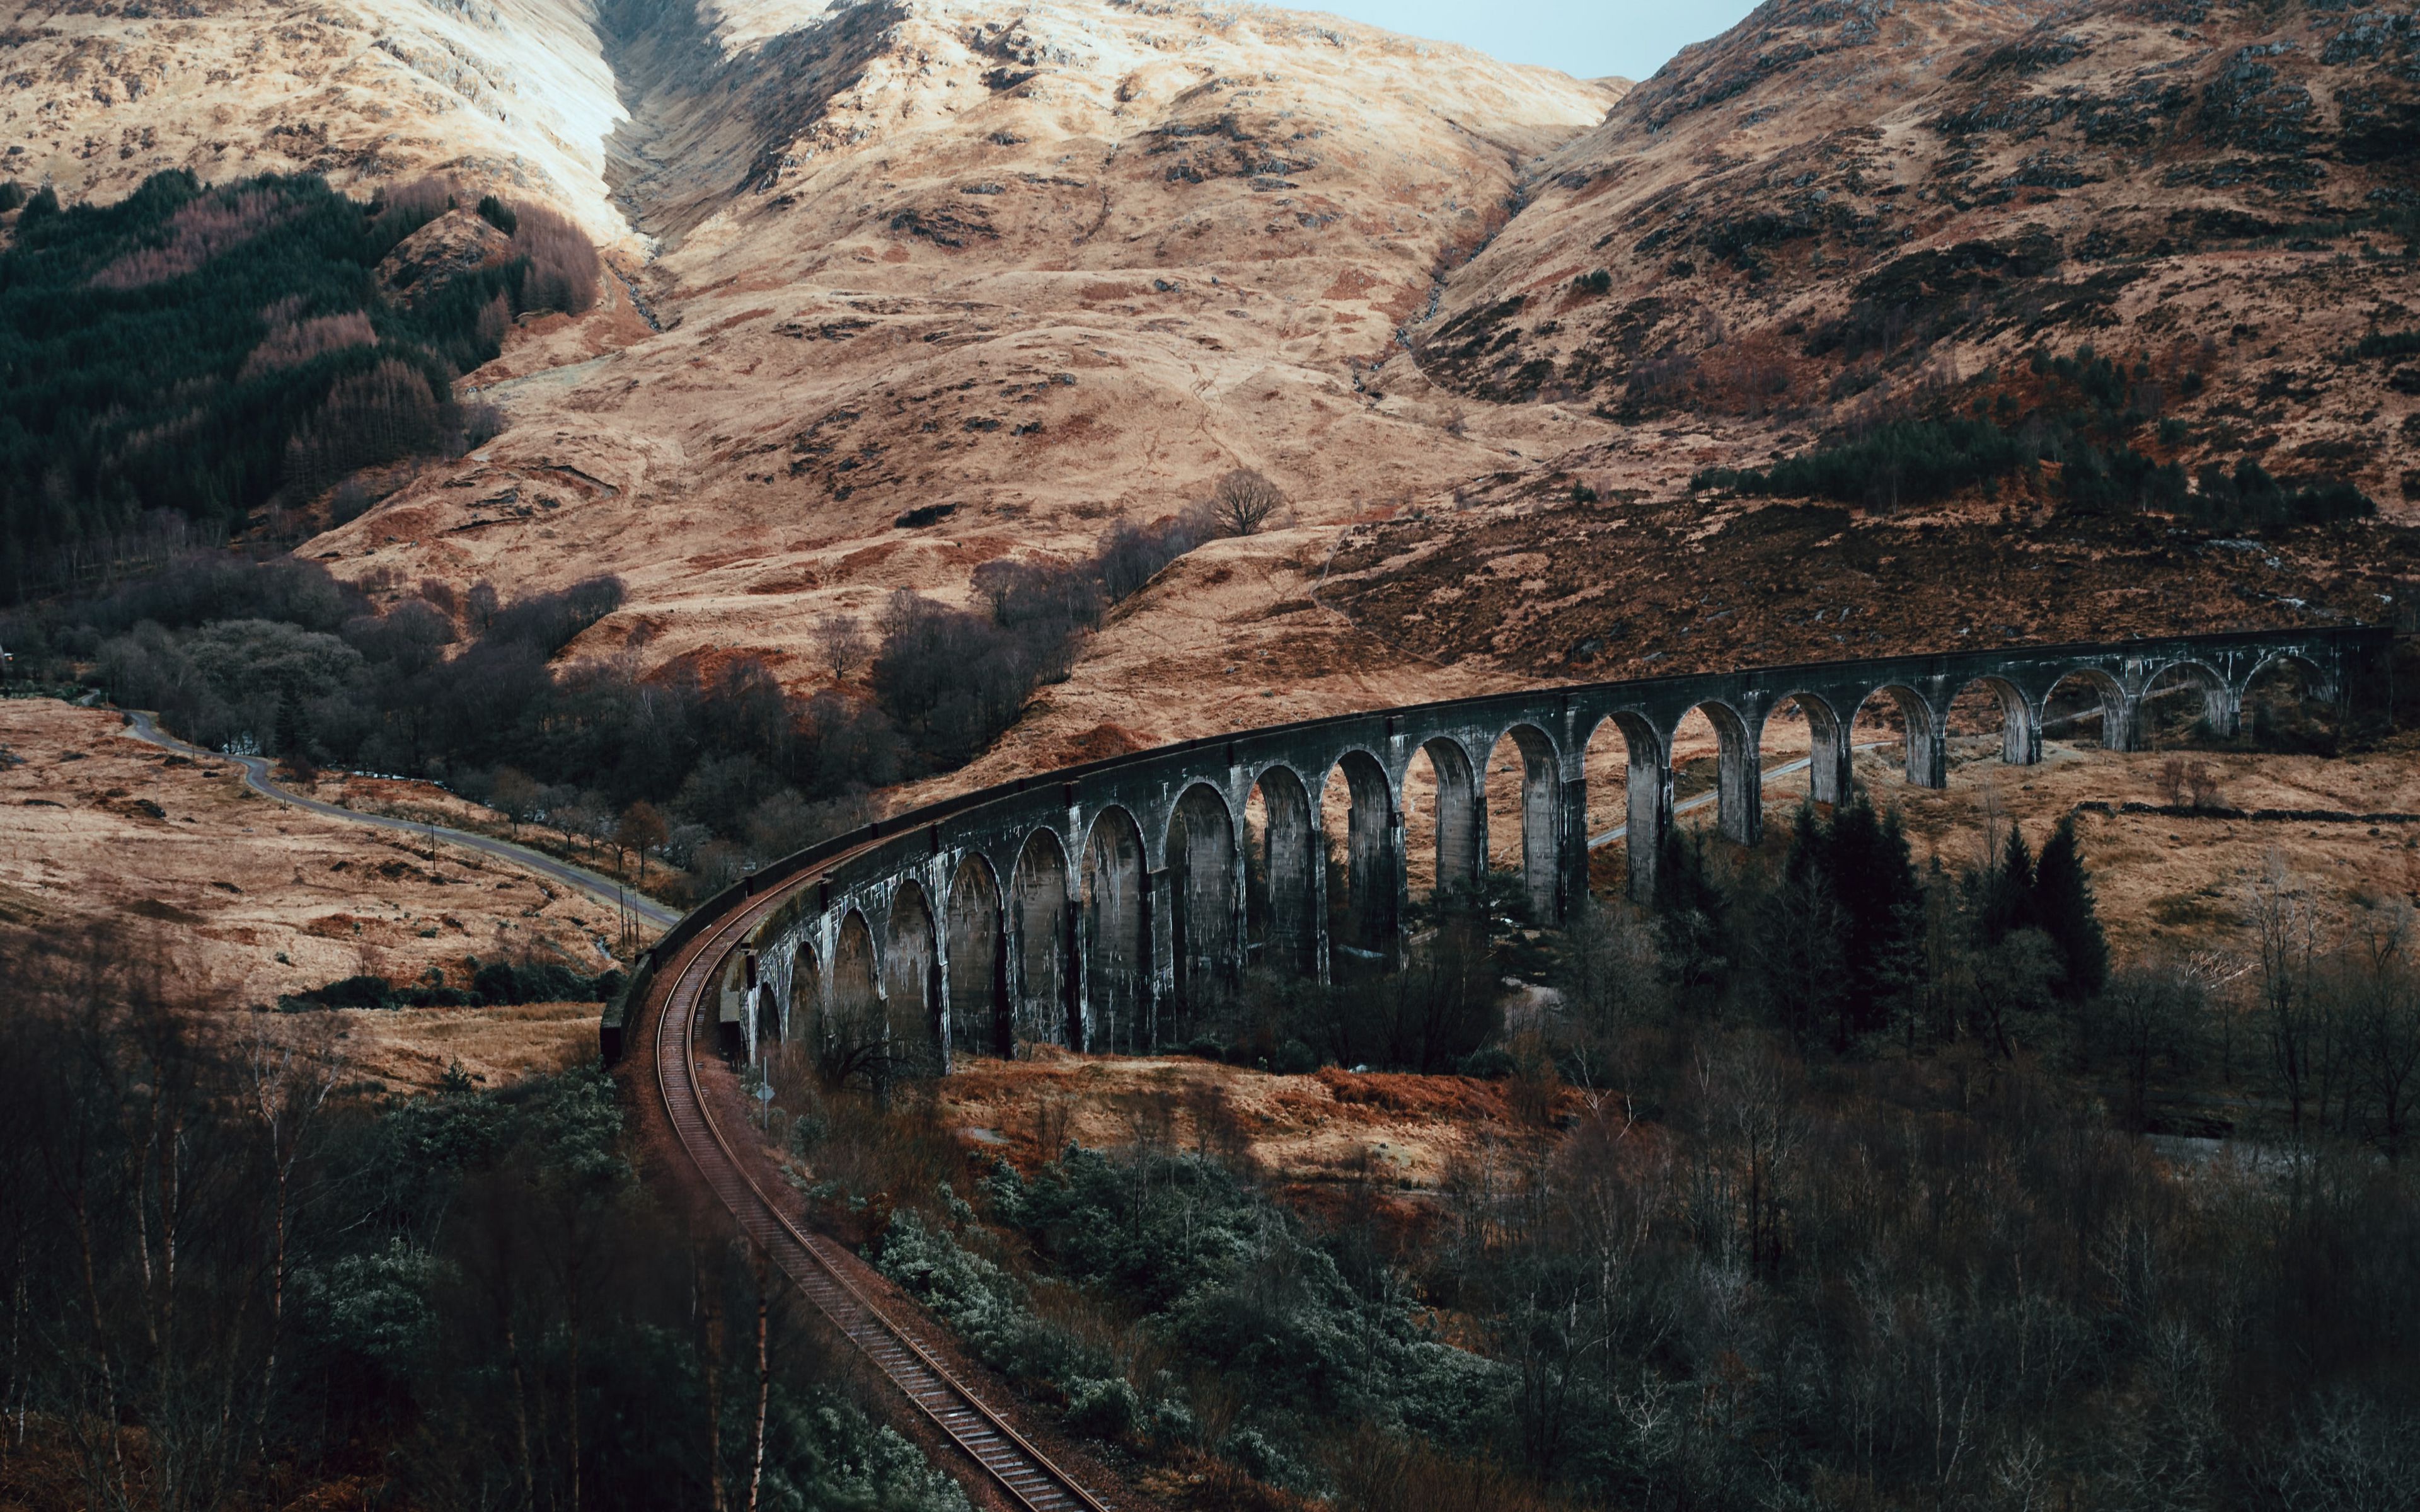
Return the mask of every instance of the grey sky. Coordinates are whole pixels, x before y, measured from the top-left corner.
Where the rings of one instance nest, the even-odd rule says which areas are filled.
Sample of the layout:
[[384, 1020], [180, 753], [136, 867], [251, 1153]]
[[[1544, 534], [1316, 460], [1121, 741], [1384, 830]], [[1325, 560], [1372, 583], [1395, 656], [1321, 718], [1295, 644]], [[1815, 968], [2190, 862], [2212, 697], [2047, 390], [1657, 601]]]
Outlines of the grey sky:
[[1683, 45], [1720, 34], [1750, 11], [1749, 0], [1713, 0], [1709, 3], [1637, 0], [1277, 0], [1291, 8], [1325, 10], [1401, 33], [1463, 43], [1511, 62], [1548, 66], [1582, 78], [1621, 75], [1643, 81]]

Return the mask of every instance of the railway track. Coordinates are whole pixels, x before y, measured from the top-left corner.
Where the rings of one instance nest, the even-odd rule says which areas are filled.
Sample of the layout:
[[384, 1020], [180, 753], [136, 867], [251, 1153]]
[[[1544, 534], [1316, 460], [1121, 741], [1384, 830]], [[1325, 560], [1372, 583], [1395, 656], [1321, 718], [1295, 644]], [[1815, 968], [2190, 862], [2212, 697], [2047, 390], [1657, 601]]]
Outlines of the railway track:
[[829, 1240], [806, 1232], [779, 1209], [739, 1159], [698, 1084], [695, 1041], [696, 1012], [727, 950], [777, 902], [778, 893], [741, 910], [688, 943], [673, 965], [671, 988], [654, 1028], [653, 1049], [658, 1089], [673, 1133], [706, 1184], [731, 1211], [745, 1234], [885, 1376], [1017, 1506], [1038, 1512], [1109, 1512], [1106, 1506], [1015, 1430], [1003, 1415], [982, 1400], [851, 1280]]

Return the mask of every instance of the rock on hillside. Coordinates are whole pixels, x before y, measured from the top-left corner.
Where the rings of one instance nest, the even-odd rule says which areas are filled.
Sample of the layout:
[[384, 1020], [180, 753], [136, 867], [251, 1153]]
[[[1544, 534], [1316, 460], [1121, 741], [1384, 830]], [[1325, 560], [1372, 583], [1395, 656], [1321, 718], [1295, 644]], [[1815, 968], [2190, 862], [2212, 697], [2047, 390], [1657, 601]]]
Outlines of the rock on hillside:
[[2189, 465], [2255, 454], [2279, 473], [2350, 477], [2391, 509], [2420, 486], [2420, 368], [2384, 355], [2347, 360], [2366, 333], [2411, 332], [2414, 235], [2420, 235], [2420, 26], [2405, 8], [2139, 0], [1894, 6], [1872, 0], [1773, 0], [1725, 38], [1690, 49], [1627, 98], [1603, 126], [1553, 157], [1533, 202], [1452, 285], [1418, 341], [1425, 376], [1484, 400], [1582, 402], [1624, 422], [1666, 414], [1840, 423], [2040, 345], [2152, 354], [2163, 375], [2194, 374], [2153, 401], [2187, 428], [2170, 450]]
[[515, 254], [510, 237], [477, 215], [452, 208], [404, 239], [380, 262], [376, 272], [380, 288], [408, 305], [442, 288], [458, 276], [509, 261]]

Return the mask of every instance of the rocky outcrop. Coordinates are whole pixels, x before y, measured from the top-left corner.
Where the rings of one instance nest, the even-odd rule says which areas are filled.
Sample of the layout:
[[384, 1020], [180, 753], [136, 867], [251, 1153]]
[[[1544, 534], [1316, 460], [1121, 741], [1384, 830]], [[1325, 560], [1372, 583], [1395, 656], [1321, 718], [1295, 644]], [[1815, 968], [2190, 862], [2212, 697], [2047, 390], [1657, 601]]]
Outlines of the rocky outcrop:
[[423, 301], [463, 273], [508, 262], [515, 255], [510, 237], [480, 217], [457, 208], [438, 217], [398, 243], [380, 262], [376, 272], [381, 288], [409, 306]]

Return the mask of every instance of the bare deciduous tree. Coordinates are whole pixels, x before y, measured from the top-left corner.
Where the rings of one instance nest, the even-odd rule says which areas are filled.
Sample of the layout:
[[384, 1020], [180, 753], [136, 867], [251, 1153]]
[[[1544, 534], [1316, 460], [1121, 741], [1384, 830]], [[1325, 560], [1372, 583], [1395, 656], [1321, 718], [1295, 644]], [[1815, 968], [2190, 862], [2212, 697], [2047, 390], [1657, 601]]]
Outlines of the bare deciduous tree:
[[2221, 774], [2208, 762], [2171, 756], [2164, 762], [2158, 777], [2159, 789], [2168, 806], [2208, 809], [2217, 806], [2222, 789]]
[[1625, 903], [1603, 903], [1590, 897], [1567, 927], [1556, 983], [1561, 998], [1567, 1040], [1561, 1055], [1568, 1072], [1589, 1093], [1620, 1090], [1624, 1077], [1628, 1036], [1637, 1026], [1666, 1008], [1665, 987], [1653, 928], [1637, 909]]
[[490, 803], [507, 816], [511, 831], [517, 837], [519, 825], [533, 819], [539, 810], [543, 800], [543, 792], [534, 780], [516, 768], [501, 766], [493, 776], [490, 790]]
[[2280, 1088], [2287, 1097], [2293, 1134], [2300, 1138], [2316, 1075], [2317, 1035], [2322, 1008], [2319, 981], [2319, 923], [2316, 908], [2287, 873], [2281, 856], [2272, 853], [2261, 880], [2254, 885], [2247, 917], [2258, 948], [2262, 1018]]
[[1285, 497], [1275, 483], [1254, 469], [1234, 469], [1218, 478], [1211, 502], [1214, 516], [1221, 530], [1233, 536], [1252, 536], [1285, 504]]
[[2125, 967], [2114, 975], [2101, 1003], [2098, 1026], [2123, 1071], [2127, 1090], [2129, 1120], [2135, 1129], [2147, 1128], [2154, 1070], [2164, 1061], [2180, 1072], [2191, 1064], [2208, 1014], [2203, 986], [2189, 967], [2171, 959]]
[[2382, 1141], [2391, 1157], [2402, 1154], [2415, 1088], [2420, 1085], [2420, 971], [2414, 968], [2415, 932], [2413, 911], [2410, 903], [2397, 900], [2369, 910], [2355, 924], [2350, 946], [2346, 996], [2350, 997], [2351, 1047], [2361, 1079], [2381, 1118]]
[[830, 613], [818, 617], [814, 629], [817, 644], [826, 665], [835, 679], [845, 680], [869, 661], [874, 652], [874, 643], [861, 621], [854, 614]]
[[290, 1243], [295, 1176], [314, 1121], [347, 1068], [345, 1059], [334, 1044], [334, 1025], [323, 1016], [288, 1029], [265, 1017], [257, 1020], [244, 1054], [245, 1105], [263, 1141], [264, 1167], [271, 1186], [268, 1341], [253, 1432], [256, 1441], [265, 1439], [265, 1417], [276, 1385], [290, 1268]]
[[668, 825], [661, 812], [652, 804], [643, 799], [631, 804], [621, 817], [614, 837], [618, 847], [636, 853], [639, 860], [640, 883], [644, 886], [646, 858], [650, 851], [658, 850], [668, 842], [670, 832]]

